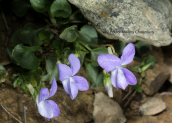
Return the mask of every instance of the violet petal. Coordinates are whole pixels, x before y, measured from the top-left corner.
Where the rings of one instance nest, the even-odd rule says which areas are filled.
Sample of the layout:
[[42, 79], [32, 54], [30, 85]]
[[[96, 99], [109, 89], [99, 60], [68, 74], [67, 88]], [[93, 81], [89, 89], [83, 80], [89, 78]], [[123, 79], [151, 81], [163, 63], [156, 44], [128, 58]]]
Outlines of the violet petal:
[[89, 85], [87, 81], [84, 77], [79, 76], [76, 76], [72, 77], [74, 80], [78, 88], [78, 90], [83, 91], [85, 91], [89, 89]]
[[128, 84], [126, 80], [125, 76], [121, 68], [118, 69], [117, 80], [117, 86], [122, 89], [125, 90], [125, 88], [126, 88]]
[[134, 43], [129, 43], [124, 49], [122, 53], [121, 59], [122, 65], [126, 65], [133, 61], [135, 53], [135, 48], [133, 44]]
[[59, 75], [59, 79], [60, 81], [64, 81], [66, 79], [72, 76], [72, 71], [70, 67], [64, 64], [58, 63]]
[[51, 97], [56, 93], [57, 89], [57, 84], [55, 78], [53, 78], [51, 86], [50, 93], [49, 97]]
[[50, 118], [45, 118], [49, 121], [50, 121]]
[[40, 90], [39, 99], [39, 103], [44, 100], [49, 98], [49, 92], [48, 88], [43, 88]]
[[58, 106], [54, 101], [50, 100], [46, 100], [48, 104], [50, 104], [53, 110], [53, 115], [54, 113], [53, 117], [58, 117], [60, 113], [60, 110]]
[[137, 84], [137, 80], [135, 76], [132, 72], [125, 68], [121, 68], [125, 76], [126, 80], [128, 84], [133, 85]]
[[116, 68], [117, 67], [121, 66], [121, 61], [117, 56], [110, 54], [103, 54], [99, 55], [97, 60], [99, 64], [105, 71], [109, 72]]
[[54, 111], [52, 105], [51, 107], [51, 103], [50, 105], [45, 99], [44, 101], [42, 101], [39, 103], [38, 103], [37, 107], [38, 105], [38, 110], [41, 115], [46, 118], [51, 118], [49, 119], [53, 118], [54, 114]]
[[80, 62], [78, 58], [79, 57], [77, 57], [73, 54], [71, 54], [68, 59], [70, 63], [72, 71], [72, 76], [78, 73], [79, 70], [81, 66]]
[[63, 87], [65, 91], [69, 94], [70, 94], [70, 81], [71, 80], [67, 79], [63, 81], [62, 80]]
[[116, 70], [111, 71], [111, 82], [114, 87], [118, 89], [117, 83], [117, 79], [118, 69], [114, 69]]
[[77, 96], [78, 92], [78, 88], [75, 82], [71, 77], [70, 80], [70, 94], [69, 94], [72, 100]]

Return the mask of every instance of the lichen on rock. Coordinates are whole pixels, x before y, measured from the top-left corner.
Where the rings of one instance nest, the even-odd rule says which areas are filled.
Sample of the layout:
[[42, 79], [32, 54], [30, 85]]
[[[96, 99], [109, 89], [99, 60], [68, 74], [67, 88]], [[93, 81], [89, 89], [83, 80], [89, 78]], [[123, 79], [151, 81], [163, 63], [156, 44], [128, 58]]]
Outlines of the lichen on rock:
[[90, 21], [97, 30], [99, 32], [107, 38], [110, 39], [118, 39], [124, 42], [134, 42], [138, 40], [143, 41], [143, 42], [157, 46], [162, 46], [169, 45], [172, 41], [171, 35], [172, 9], [172, 4], [168, 1], [170, 0], [67, 0], [71, 3], [78, 7], [86, 18]]

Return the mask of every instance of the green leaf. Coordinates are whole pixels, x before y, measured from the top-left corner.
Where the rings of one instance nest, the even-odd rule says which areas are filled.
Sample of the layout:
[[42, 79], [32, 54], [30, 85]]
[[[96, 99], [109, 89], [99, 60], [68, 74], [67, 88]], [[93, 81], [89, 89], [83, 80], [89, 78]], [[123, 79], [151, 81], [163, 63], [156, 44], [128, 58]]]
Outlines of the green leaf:
[[16, 62], [13, 58], [12, 55], [12, 51], [17, 44], [21, 43], [20, 39], [20, 35], [21, 29], [19, 30], [17, 30], [12, 36], [8, 44], [8, 45], [7, 49], [9, 56], [13, 63], [17, 63]]
[[46, 69], [49, 74], [51, 74], [56, 64], [56, 60], [54, 60], [54, 59], [50, 57], [46, 59]]
[[155, 64], [156, 60], [155, 59], [152, 55], [147, 56], [143, 61], [142, 60], [141, 66], [144, 66], [148, 64], [152, 63], [150, 66], [150, 68], [153, 68]]
[[41, 49], [41, 47], [33, 46], [35, 47], [30, 47], [24, 46], [20, 44], [18, 44], [13, 50], [12, 55], [13, 57], [21, 67], [28, 69], [33, 69], [37, 68], [40, 62], [39, 59], [32, 53], [35, 52], [37, 50]]
[[59, 37], [62, 39], [67, 40], [65, 41], [71, 42], [75, 41], [77, 37], [77, 32], [75, 30], [77, 26], [75, 25], [72, 26], [67, 28], [61, 33]]
[[43, 75], [43, 71], [41, 67], [38, 67], [36, 73], [41, 76]]
[[147, 70], [150, 66], [154, 64], [153, 62], [150, 63], [145, 65], [141, 68], [141, 72], [143, 72]]
[[22, 43], [29, 44], [31, 46], [39, 46], [43, 44], [43, 41], [38, 38], [38, 31], [34, 24], [30, 23], [26, 24], [20, 32], [20, 40]]
[[98, 74], [98, 69], [97, 65], [95, 65], [91, 63], [87, 63], [85, 62], [86, 71], [87, 75], [91, 82], [91, 88], [98, 87], [98, 86], [103, 85], [103, 72], [99, 73]]
[[27, 12], [29, 7], [30, 7], [30, 4], [25, 0], [13, 0], [12, 5], [11, 3], [11, 8], [15, 14], [19, 17], [20, 17], [24, 16]]
[[98, 74], [96, 80], [96, 82], [91, 84], [91, 88], [98, 87], [104, 84], [103, 79], [103, 72], [102, 72]]
[[88, 52], [81, 51], [77, 51], [75, 52], [79, 54], [79, 57], [78, 57], [80, 61], [81, 65], [83, 64], [85, 56], [87, 53]]
[[48, 0], [30, 0], [30, 2], [33, 8], [38, 12], [42, 13], [46, 12], [49, 8], [51, 4], [52, 3]]
[[38, 34], [39, 39], [43, 42], [44, 42], [44, 46], [48, 46], [50, 42], [50, 40], [54, 37], [54, 33], [53, 35], [49, 30], [43, 29], [45, 30], [41, 30]]
[[134, 44], [136, 49], [139, 54], [139, 55], [143, 55], [144, 54], [150, 50], [150, 45], [144, 43], [140, 41], [139, 41]]
[[69, 22], [72, 23], [82, 23], [86, 22], [86, 20], [82, 14], [81, 11], [78, 10], [73, 13], [72, 14], [69, 18]]
[[97, 61], [97, 59], [98, 55], [103, 54], [108, 54], [108, 52], [107, 48], [101, 47], [102, 48], [98, 48], [91, 50], [91, 60], [96, 61]]
[[21, 84], [21, 87], [24, 91], [26, 88], [27, 84], [28, 83], [24, 82]]
[[80, 29], [79, 33], [79, 37], [80, 39], [94, 44], [98, 44], [98, 35], [95, 28], [89, 25], [85, 25]]
[[75, 49], [77, 50], [81, 50], [85, 52], [85, 53], [89, 53], [87, 49], [81, 45], [80, 45], [79, 41], [76, 40], [75, 43]]
[[52, 16], [57, 17], [61, 17], [66, 18], [70, 16], [72, 12], [72, 10], [70, 4], [66, 1], [68, 0], [55, 0], [52, 4], [50, 8], [50, 13], [51, 11]]
[[138, 82], [138, 80], [136, 85], [129, 85], [130, 87], [134, 89], [138, 92], [142, 93], [142, 91], [141, 87]]
[[0, 76], [4, 76], [6, 73], [6, 71], [4, 67], [2, 66], [4, 65], [0, 65]]
[[140, 67], [140, 65], [133, 67], [130, 69], [128, 69], [132, 72], [138, 72], [138, 70]]
[[46, 69], [48, 73], [47, 75], [43, 76], [42, 81], [45, 81], [50, 80], [50, 84], [51, 83], [53, 78], [54, 78], [54, 76], [57, 81], [59, 77], [58, 74], [59, 76], [58, 70], [57, 63], [56, 65], [56, 60], [50, 57], [46, 59]]
[[126, 43], [121, 41], [117, 41], [119, 42], [115, 42], [113, 46], [114, 46], [115, 52], [118, 54], [122, 54], [122, 52], [126, 45]]
[[68, 24], [69, 20], [68, 18], [58, 18], [57, 22], [59, 25], [63, 25]]
[[14, 88], [18, 86], [16, 85], [20, 85], [24, 82], [23, 81], [22, 77], [19, 76], [14, 82], [13, 84]]
[[53, 46], [56, 50], [56, 53], [59, 57], [63, 52], [64, 41], [60, 39], [53, 41]]

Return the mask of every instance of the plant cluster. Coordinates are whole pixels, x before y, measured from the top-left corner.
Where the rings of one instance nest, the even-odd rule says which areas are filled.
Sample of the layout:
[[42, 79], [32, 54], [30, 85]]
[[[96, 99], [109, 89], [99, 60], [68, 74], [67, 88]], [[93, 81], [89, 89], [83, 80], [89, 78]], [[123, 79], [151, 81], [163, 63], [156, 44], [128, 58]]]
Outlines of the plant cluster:
[[[41, 15], [50, 21], [45, 27], [38, 28], [32, 23], [28, 23], [22, 28], [16, 31], [10, 39], [7, 49], [12, 62], [18, 66], [16, 70], [20, 71], [12, 76], [17, 77], [13, 84], [14, 87], [19, 86], [28, 94], [31, 93], [37, 105], [39, 113], [48, 120], [54, 117], [58, 117], [60, 113], [60, 110], [57, 104], [51, 100], [46, 100], [54, 95], [57, 90], [57, 85], [56, 80], [61, 81], [66, 92], [68, 93], [72, 100], [78, 95], [78, 90], [85, 91], [89, 89], [89, 84], [85, 78], [76, 75], [82, 66], [85, 66], [87, 76], [91, 82], [90, 87], [92, 88], [104, 85], [108, 93], [109, 97], [113, 97], [112, 86], [118, 89], [119, 88], [125, 90], [128, 85], [132, 88], [139, 92], [142, 92], [141, 88], [137, 79], [132, 72], [139, 72], [143, 78], [145, 75], [145, 70], [154, 66], [155, 62], [154, 56], [149, 56], [142, 60], [140, 56], [149, 50], [150, 46], [140, 42], [134, 43], [129, 43], [126, 47], [126, 43], [120, 42], [116, 42], [112, 44], [106, 44], [106, 42], [101, 35], [98, 34], [94, 27], [90, 25], [84, 24], [83, 17], [79, 10], [72, 12], [72, 5], [69, 4], [67, 0], [13, 0], [12, 5], [12, 10], [18, 17], [22, 17], [27, 13], [29, 9], [33, 9], [40, 15]], [[140, 65], [130, 69], [131, 70], [125, 69], [126, 65], [133, 61], [134, 58], [140, 61], [142, 61]], [[3, 79], [6, 72], [4, 67], [0, 64], [0, 77]], [[46, 85], [47, 81], [51, 85], [50, 94]], [[80, 29], [77, 23], [82, 23], [82, 27]], [[136, 52], [137, 56], [135, 56], [135, 48]]]

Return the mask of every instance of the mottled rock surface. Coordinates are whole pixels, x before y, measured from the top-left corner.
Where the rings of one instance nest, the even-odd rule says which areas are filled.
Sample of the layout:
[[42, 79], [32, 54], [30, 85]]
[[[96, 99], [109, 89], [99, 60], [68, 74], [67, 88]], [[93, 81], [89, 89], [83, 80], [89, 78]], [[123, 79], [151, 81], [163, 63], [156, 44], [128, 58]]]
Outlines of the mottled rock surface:
[[107, 96], [101, 92], [100, 92], [96, 94], [95, 93], [94, 108], [93, 114], [94, 122], [97, 123], [125, 123], [126, 121], [126, 119], [121, 108], [118, 103], [114, 101]]
[[78, 7], [86, 18], [90, 21], [95, 28], [108, 39], [118, 39], [125, 42], [133, 42], [137, 40], [138, 40], [157, 46], [162, 46], [169, 45], [172, 41], [170, 30], [171, 30], [172, 14], [172, 4], [168, 1], [170, 0], [67, 0], [71, 3]]

